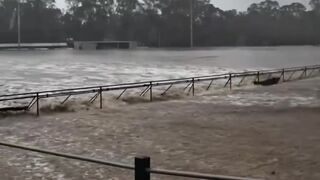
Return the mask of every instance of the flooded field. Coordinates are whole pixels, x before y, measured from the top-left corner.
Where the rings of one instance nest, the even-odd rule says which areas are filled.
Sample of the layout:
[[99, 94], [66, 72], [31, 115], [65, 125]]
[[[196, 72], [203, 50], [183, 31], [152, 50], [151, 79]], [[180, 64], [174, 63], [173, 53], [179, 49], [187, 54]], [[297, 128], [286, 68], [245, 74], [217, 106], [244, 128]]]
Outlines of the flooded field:
[[[290, 82], [268, 87], [253, 87], [212, 95], [205, 95], [152, 103], [137, 103], [133, 105], [125, 105], [121, 103], [107, 103], [103, 110], [99, 109], [97, 104], [75, 112], [43, 112], [39, 118], [32, 114], [26, 115], [4, 116], [0, 117], [0, 136], [2, 141], [91, 157], [106, 160], [110, 160], [132, 165], [134, 156], [145, 155], [152, 157], [152, 167], [157, 168], [175, 170], [183, 170], [214, 174], [232, 175], [265, 179], [289, 180], [298, 180], [302, 179], [315, 180], [320, 179], [319, 168], [320, 160], [318, 154], [320, 150], [319, 142], [320, 112], [320, 77], [294, 82]], [[133, 172], [129, 171], [43, 155], [5, 148], [0, 148], [0, 171], [3, 179], [14, 179], [18, 180], [33, 179], [56, 179], [63, 180], [110, 179], [114, 180], [133, 179]], [[186, 180], [182, 178], [152, 175], [153, 180]]]
[[76, 51], [69, 49], [64, 50], [22, 51], [0, 51], [0, 69], [1, 73], [0, 80], [0, 94], [5, 94], [53, 89], [69, 88], [96, 85], [101, 85], [148, 80], [153, 80], [214, 74], [237, 71], [288, 67], [320, 64], [320, 47], [304, 46], [295, 46], [291, 47], [250, 47], [228, 48], [194, 49], [195, 50], [183, 49], [141, 49], [126, 51], [115, 50], [107, 51]]
[[[0, 114], [0, 137], [1, 141], [79, 155], [129, 164], [133, 164], [133, 158], [139, 154], [152, 157], [152, 166], [157, 168], [192, 171], [196, 172], [260, 178], [264, 179], [295, 180], [305, 179], [316, 180], [320, 179], [319, 168], [319, 156], [320, 78], [314, 77], [306, 80], [289, 82], [267, 87], [251, 86], [234, 87], [231, 92], [228, 88], [206, 91], [197, 84], [196, 97], [188, 96], [181, 88], [173, 89], [171, 95], [153, 103], [145, 103], [142, 99], [128, 96], [119, 101], [113, 101], [104, 96], [103, 109], [99, 109], [98, 102], [91, 104], [82, 101], [72, 102], [64, 108], [50, 109], [41, 101], [41, 116], [37, 118], [33, 112], [18, 114]], [[221, 48], [186, 50], [140, 49], [129, 51], [81, 51], [65, 50], [43, 51], [0, 51], [1, 74], [0, 81], [0, 94], [87, 86], [194, 76], [239, 71], [299, 66], [320, 64], [320, 47], [297, 47]], [[50, 179], [66, 180], [107, 179], [114, 180], [133, 179], [133, 172], [118, 169], [11, 149], [2, 147], [0, 151], [0, 171], [3, 180]], [[156, 180], [181, 180], [174, 177], [152, 176]]]

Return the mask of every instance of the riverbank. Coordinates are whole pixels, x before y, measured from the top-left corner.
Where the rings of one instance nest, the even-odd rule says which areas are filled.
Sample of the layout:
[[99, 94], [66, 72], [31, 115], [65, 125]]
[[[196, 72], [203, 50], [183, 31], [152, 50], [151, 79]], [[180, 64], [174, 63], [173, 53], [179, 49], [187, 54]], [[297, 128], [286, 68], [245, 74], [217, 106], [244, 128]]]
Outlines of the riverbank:
[[[133, 104], [110, 104], [102, 110], [95, 108], [76, 112], [60, 113], [44, 113], [41, 117], [37, 118], [32, 115], [9, 116], [0, 118], [0, 140], [12, 143], [38, 147], [55, 151], [64, 152], [125, 163], [132, 164], [133, 157], [137, 155], [147, 155], [152, 157], [152, 167], [208, 173], [252, 177], [258, 177], [268, 179], [301, 179], [316, 180], [320, 178], [319, 170], [320, 134], [320, 78], [315, 78], [287, 83], [267, 87], [254, 87], [211, 95], [206, 95], [162, 102]], [[31, 153], [0, 147], [0, 171], [3, 179], [101, 179], [132, 179], [133, 173], [116, 169]], [[154, 176], [158, 179], [176, 179], [178, 178]]]

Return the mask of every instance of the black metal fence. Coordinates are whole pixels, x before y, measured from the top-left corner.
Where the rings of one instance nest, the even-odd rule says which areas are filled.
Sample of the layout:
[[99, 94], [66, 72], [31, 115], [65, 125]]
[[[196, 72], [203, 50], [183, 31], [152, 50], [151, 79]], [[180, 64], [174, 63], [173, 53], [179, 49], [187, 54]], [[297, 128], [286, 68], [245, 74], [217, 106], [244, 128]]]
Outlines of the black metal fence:
[[65, 99], [60, 103], [63, 104], [67, 102], [71, 96], [90, 94], [94, 94], [92, 98], [88, 101], [92, 103], [99, 98], [100, 108], [103, 108], [103, 93], [111, 91], [122, 91], [116, 99], [120, 99], [126, 91], [131, 89], [146, 88], [141, 92], [140, 96], [144, 96], [149, 92], [149, 100], [153, 101], [154, 92], [153, 89], [160, 86], [167, 88], [159, 95], [164, 96], [175, 85], [184, 84], [188, 85], [183, 89], [188, 89], [188, 93], [190, 93], [194, 96], [197, 83], [204, 82], [208, 82], [209, 83], [205, 89], [210, 90], [214, 83], [214, 81], [223, 80], [227, 80], [223, 87], [232, 89], [234, 85], [234, 80], [239, 78], [239, 83], [236, 85], [241, 85], [246, 78], [253, 77], [258, 82], [262, 81], [263, 77], [267, 77], [276, 76], [284, 82], [295, 79], [299, 79], [311, 77], [320, 73], [320, 65], [289, 68], [257, 71], [249, 71], [237, 73], [231, 73], [192, 77], [186, 78], [172, 79], [152, 81], [131, 83], [118, 84], [114, 85], [96, 86], [78, 88], [57, 90], [42, 91], [36, 92], [23, 93], [4, 95], [0, 95], [0, 102], [23, 100], [29, 100], [28, 105], [22, 106], [12, 106], [0, 108], [0, 111], [10, 111], [29, 110], [36, 105], [36, 111], [38, 116], [40, 113], [40, 104], [39, 100], [42, 99], [60, 97], [65, 97]]
[[239, 177], [231, 176], [227, 176], [208, 174], [197, 173], [191, 172], [179, 171], [167, 170], [155, 169], [151, 168], [151, 162], [150, 157], [135, 157], [134, 165], [121, 164], [116, 162], [106, 161], [85, 157], [71, 154], [61, 153], [30, 147], [23, 146], [2, 142], [0, 142], [0, 146], [12, 148], [22, 150], [39, 153], [43, 154], [48, 155], [75, 160], [102, 165], [129, 170], [133, 170], [135, 174], [135, 180], [151, 180], [151, 174], [163, 175], [179, 177], [198, 179], [219, 180], [257, 180], [259, 179], [251, 178]]

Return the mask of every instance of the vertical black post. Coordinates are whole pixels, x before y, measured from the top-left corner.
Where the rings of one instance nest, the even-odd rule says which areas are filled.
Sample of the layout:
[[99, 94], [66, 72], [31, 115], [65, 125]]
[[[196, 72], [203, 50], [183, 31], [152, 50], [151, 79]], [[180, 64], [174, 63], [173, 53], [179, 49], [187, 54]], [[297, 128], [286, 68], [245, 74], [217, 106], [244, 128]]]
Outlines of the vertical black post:
[[258, 71], [257, 74], [257, 82], [260, 83], [260, 71]]
[[305, 77], [307, 77], [307, 67], [306, 66], [304, 71], [305, 73]]
[[196, 79], [192, 78], [192, 93], [194, 97], [195, 95], [195, 80]]
[[103, 97], [102, 92], [102, 88], [101, 86], [99, 91], [100, 93], [100, 109], [102, 109], [103, 105]]
[[285, 68], [284, 70], [283, 68], [282, 73], [283, 82], [285, 82]]
[[152, 86], [152, 82], [150, 82], [150, 100], [152, 103], [153, 99], [153, 94], [152, 89], [153, 91]]
[[41, 115], [40, 114], [39, 100], [39, 94], [38, 92], [36, 96], [38, 97], [36, 97], [37, 111], [37, 116]]
[[136, 157], [135, 160], [135, 180], [150, 180], [150, 172], [148, 171], [150, 168], [150, 157]]
[[232, 90], [232, 74], [230, 72], [229, 76], [229, 80], [230, 90]]

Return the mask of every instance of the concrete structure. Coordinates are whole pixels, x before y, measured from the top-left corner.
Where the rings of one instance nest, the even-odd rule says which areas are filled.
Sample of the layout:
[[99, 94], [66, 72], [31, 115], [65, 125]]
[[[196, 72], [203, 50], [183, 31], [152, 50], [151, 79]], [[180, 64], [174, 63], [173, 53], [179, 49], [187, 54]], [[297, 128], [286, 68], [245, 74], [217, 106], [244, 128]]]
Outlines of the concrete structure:
[[75, 41], [74, 43], [74, 47], [75, 49], [84, 50], [89, 50], [106, 49], [132, 49], [137, 47], [137, 43], [132, 41]]
[[19, 44], [13, 43], [2, 43], [4, 44], [0, 44], [0, 49], [17, 49], [21, 48], [22, 49], [39, 49], [44, 48], [48, 49], [63, 48], [68, 48], [67, 43], [23, 43]]

